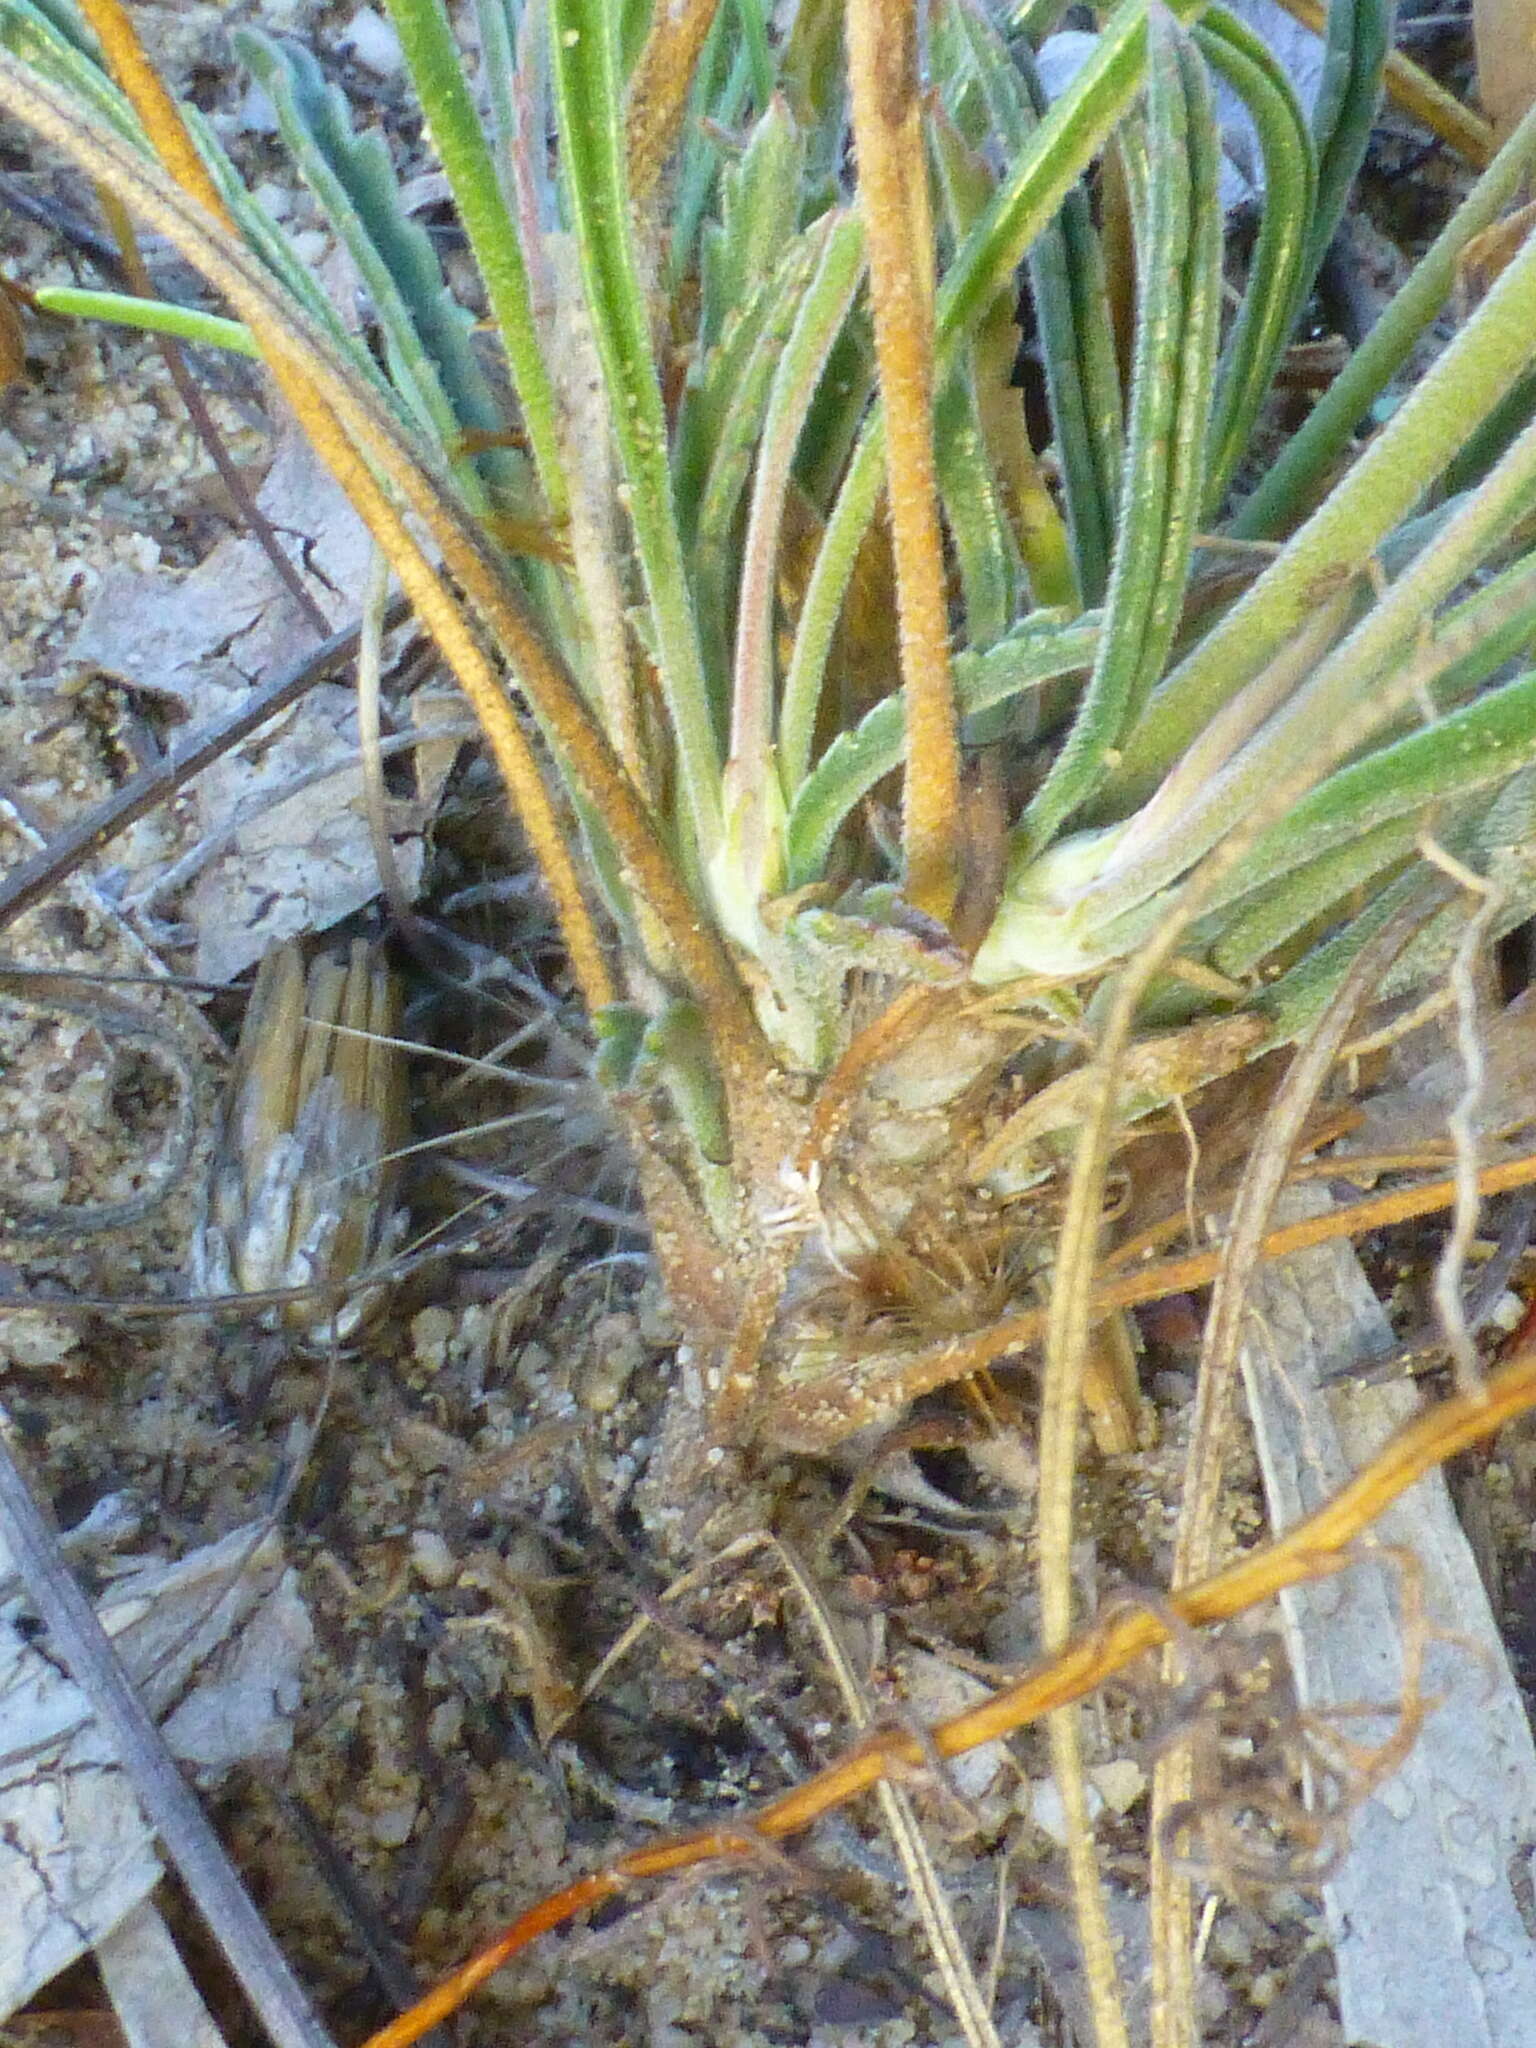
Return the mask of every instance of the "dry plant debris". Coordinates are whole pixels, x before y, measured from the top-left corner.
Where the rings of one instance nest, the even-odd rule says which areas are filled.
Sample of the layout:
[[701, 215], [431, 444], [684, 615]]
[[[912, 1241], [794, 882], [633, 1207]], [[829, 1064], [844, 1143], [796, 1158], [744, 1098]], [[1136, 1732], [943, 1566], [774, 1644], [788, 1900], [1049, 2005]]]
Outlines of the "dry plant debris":
[[[153, 1892], [164, 1873], [131, 1785], [77, 1687], [21, 1625], [28, 1610], [6, 1551], [0, 1551], [5, 1626], [0, 1633], [0, 1886], [7, 1908], [0, 1934], [0, 2020], [8, 2019], [75, 1959], [91, 1950]], [[71, 1552], [115, 1573], [98, 1611], [144, 1698], [160, 1718], [173, 1753], [209, 1788], [242, 1763], [280, 1763], [288, 1754], [311, 1632], [295, 1579], [269, 1530], [243, 1528], [168, 1565], [112, 1553], [111, 1514], [98, 1510], [93, 1522], [73, 1532]]]
[[[527, 1235], [487, 1245], [485, 1278], [513, 1281], [496, 1311], [420, 1296], [346, 1368], [299, 1538], [324, 1639], [311, 1665], [311, 1708], [293, 1778], [385, 1893], [399, 1889], [422, 1963], [442, 1964], [464, 1947], [464, 1923], [490, 1924], [620, 1836], [752, 1794], [755, 1766], [721, 1739], [721, 1728], [774, 1733], [787, 1779], [810, 1767], [804, 1748], [835, 1749], [840, 1706], [815, 1653], [785, 1653], [782, 1597], [761, 1576], [696, 1613], [695, 1641], [668, 1638], [642, 1671], [580, 1700], [602, 1642], [619, 1636], [634, 1605], [650, 1621], [661, 1599], [636, 1486], [661, 1410], [653, 1384], [670, 1336], [653, 1303], [631, 1296], [623, 1266], [588, 1279], [581, 1262], [612, 1247], [590, 1238], [530, 1285]], [[497, 1992], [521, 2030], [548, 2039], [757, 2039], [745, 2011], [760, 1996], [781, 2036], [811, 2041], [861, 2013], [864, 2039], [942, 2038], [950, 2023], [909, 1979], [876, 1987], [869, 1926], [890, 1910], [892, 1875], [877, 1861], [839, 1935], [817, 1911], [822, 1879], [804, 1870], [806, 1898], [768, 1912], [752, 1867], [712, 1890], [707, 1913], [691, 1895], [665, 1901], [642, 1935], [596, 1937], [583, 1958], [539, 1960]], [[871, 1664], [921, 1670], [900, 1639], [926, 1630], [945, 1670], [998, 1648], [1011, 1607], [1028, 1655], [1033, 1607], [1009, 1574], [1027, 1539], [1031, 1463], [1007, 1433], [1028, 1416], [1032, 1391], [1004, 1358], [1027, 1334], [1018, 1324], [997, 1338], [995, 1384], [975, 1383], [993, 1445], [992, 1488], [975, 1483], [985, 1461], [945, 1444], [892, 1445], [872, 1468], [850, 1451], [855, 1491], [791, 1465], [769, 1475], [833, 1599], [864, 1602], [854, 1639]], [[1154, 1580], [1165, 1563], [1169, 1461], [1146, 1447], [1095, 1473], [1089, 1537], [1111, 1570], [1134, 1558]], [[356, 1980], [327, 1923], [321, 1883], [294, 1877], [294, 1851], [252, 1800], [231, 1824], [338, 2011], [356, 2008]], [[232, 1367], [243, 1463], [211, 1486], [225, 1507], [293, 1420], [312, 1408], [322, 1374], [312, 1360], [244, 1354]], [[1036, 1752], [1028, 1801], [995, 1822], [1010, 1855], [1027, 1839], [1042, 1893], [1060, 1884]], [[1028, 2038], [1017, 1928], [1006, 1926], [997, 1951], [1010, 2034]], [[1243, 1946], [1222, 1927], [1212, 1943], [1253, 1986], [1272, 1972], [1262, 1940]], [[1142, 1850], [1134, 1818], [1107, 1827], [1123, 1882]], [[1128, 1760], [1108, 1707], [1094, 1788]], [[1210, 1260], [1197, 1251], [1161, 1278], [1189, 1289], [1209, 1278]], [[942, 1821], [929, 1830], [967, 1910], [966, 1854], [945, 1854]], [[442, 1879], [444, 1816], [466, 1828], [454, 1875]], [[1270, 2017], [1305, 1979], [1293, 1950], [1274, 1950], [1286, 1978]], [[1163, 1387], [1162, 1428], [1177, 1433], [1183, 1392]], [[240, 901], [233, 945], [269, 928]], [[930, 1471], [955, 1479], [970, 1497], [949, 1511]], [[1233, 1991], [1225, 2037], [1235, 2039], [1253, 2015]], [[377, 33], [354, 20], [351, 47], [381, 51]], [[867, 1867], [880, 1851], [855, 1834], [843, 1846]], [[540, 1743], [510, 1762], [528, 1713]], [[71, 1435], [77, 1451], [92, 1405], [77, 1398]], [[90, 1371], [96, 1337], [68, 1343]], [[830, 1995], [840, 1969], [851, 1988], [841, 2009]], [[1111, 1889], [1117, 1929], [1132, 1902]], [[1292, 2037], [1299, 2042], [1317, 2016], [1301, 2010]], [[210, 1510], [193, 1483], [188, 1514]], [[38, 1347], [33, 1370], [62, 1362]], [[1143, 1275], [1120, 1275], [1130, 1302]], [[277, 916], [305, 915], [291, 894]], [[899, 1287], [879, 1307], [899, 1316]], [[376, 1959], [377, 1981], [403, 1995]], [[934, 1430], [958, 1434], [953, 1411]]]
[[[1386, 1511], [1374, 1527], [1379, 1564], [1322, 1587], [1295, 1589], [1281, 1599], [1298, 1705], [1332, 1710], [1332, 1735], [1358, 1745], [1392, 1738], [1392, 1714], [1338, 1717], [1341, 1702], [1380, 1706], [1403, 1699], [1411, 1687], [1431, 1709], [1376, 1795], [1348, 1814], [1338, 1855], [1323, 1887], [1346, 2038], [1431, 2046], [1450, 2038], [1511, 2048], [1536, 2039], [1536, 1751], [1528, 1708], [1514, 1680], [1478, 1565], [1441, 1475], [1435, 1473]], [[1406, 1382], [1321, 1390], [1325, 1376], [1390, 1344], [1391, 1328], [1351, 1247], [1324, 1246], [1266, 1270], [1258, 1282], [1242, 1365], [1271, 1519], [1280, 1526], [1311, 1510], [1389, 1426], [1411, 1414], [1416, 1398]], [[1293, 1190], [1290, 1207], [1327, 1205], [1321, 1190]]]

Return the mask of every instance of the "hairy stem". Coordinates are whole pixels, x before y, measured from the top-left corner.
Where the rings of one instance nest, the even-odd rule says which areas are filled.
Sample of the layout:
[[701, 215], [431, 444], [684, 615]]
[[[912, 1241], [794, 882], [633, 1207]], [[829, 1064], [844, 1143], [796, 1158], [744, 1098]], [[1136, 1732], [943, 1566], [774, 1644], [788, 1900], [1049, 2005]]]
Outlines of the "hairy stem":
[[904, 821], [907, 896], [916, 907], [943, 922], [950, 916], [958, 892], [959, 744], [949, 653], [947, 604], [933, 443], [934, 327], [933, 243], [918, 81], [918, 20], [915, 0], [849, 0], [846, 17], [852, 119], [858, 158], [860, 204], [867, 242], [877, 361], [886, 419], [886, 468], [897, 585], [906, 723]]

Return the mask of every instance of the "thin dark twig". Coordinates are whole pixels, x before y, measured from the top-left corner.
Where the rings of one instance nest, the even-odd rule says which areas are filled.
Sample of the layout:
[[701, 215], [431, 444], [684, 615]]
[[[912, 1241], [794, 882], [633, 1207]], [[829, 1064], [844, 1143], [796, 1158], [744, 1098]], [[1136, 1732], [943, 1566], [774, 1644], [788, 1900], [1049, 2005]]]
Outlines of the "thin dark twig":
[[[157, 333], [155, 344], [196, 434], [209, 455], [231, 501], [238, 521], [247, 529], [320, 641], [328, 637], [331, 623], [314, 598], [234, 462], [189, 367], [186, 354], [173, 336]], [[130, 291], [147, 300], [157, 296], [126, 208], [109, 189], [98, 187], [98, 199], [118, 246]]]
[[[1490, 1320], [1531, 1240], [1536, 1223], [1536, 1188], [1516, 1190], [1506, 1206], [1495, 1248], [1468, 1283], [1463, 1300], [1463, 1313], [1469, 1332], [1475, 1336]], [[1444, 1362], [1445, 1350], [1444, 1328], [1433, 1318], [1420, 1325], [1382, 1357], [1351, 1362], [1323, 1375], [1321, 1384], [1374, 1384]]]
[[[383, 1993], [397, 2011], [419, 1997], [419, 1984], [403, 1947], [365, 1885], [307, 1803], [272, 1778], [263, 1779], [265, 1788], [290, 1828], [298, 1836], [324, 1884], [349, 1923], [369, 1969]], [[444, 2029], [436, 2029], [422, 2037], [428, 2048], [450, 2048], [451, 2035]]]
[[0, 205], [20, 217], [57, 234], [92, 262], [111, 286], [123, 290], [130, 289], [119, 250], [84, 217], [56, 200], [31, 190], [24, 178], [0, 173]]
[[[99, 805], [59, 832], [43, 851], [17, 866], [0, 884], [0, 929], [34, 906], [115, 837], [172, 795], [204, 768], [301, 697], [337, 665], [355, 656], [360, 628], [353, 625], [325, 640], [223, 719], [212, 722], [168, 750], [165, 759], [139, 772]], [[388, 623], [393, 626], [406, 616], [408, 608], [401, 600], [391, 607]]]
[[333, 2048], [329, 2037], [257, 1911], [193, 1792], [188, 1786], [68, 1564], [11, 1451], [11, 1424], [0, 1410], [0, 1534], [11, 1551], [13, 1562], [57, 1649], [115, 1747], [135, 1793], [276, 2048]]

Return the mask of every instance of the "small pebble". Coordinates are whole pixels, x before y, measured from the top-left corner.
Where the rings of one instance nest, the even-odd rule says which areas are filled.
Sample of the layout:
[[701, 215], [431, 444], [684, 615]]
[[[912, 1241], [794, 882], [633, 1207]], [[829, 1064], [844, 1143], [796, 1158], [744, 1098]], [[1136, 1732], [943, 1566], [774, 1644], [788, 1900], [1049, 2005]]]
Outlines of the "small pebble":
[[[1053, 1780], [1045, 1780], [1025, 1789], [1023, 1795], [1029, 1815], [1040, 1829], [1056, 1843], [1064, 1846], [1067, 1840], [1067, 1830], [1061, 1796]], [[1104, 1799], [1090, 1783], [1087, 1789], [1087, 1803], [1090, 1820], [1103, 1810]]]
[[1135, 1761], [1129, 1758], [1120, 1758], [1092, 1768], [1089, 1774], [1092, 1787], [1101, 1795], [1106, 1805], [1116, 1814], [1124, 1815], [1144, 1793], [1147, 1781], [1145, 1773]]
[[439, 1702], [428, 1717], [427, 1732], [430, 1745], [437, 1755], [452, 1755], [461, 1744], [464, 1719], [463, 1701], [455, 1696]]
[[455, 1318], [449, 1311], [440, 1307], [426, 1307], [412, 1318], [410, 1328], [413, 1352], [417, 1361], [424, 1366], [440, 1368], [446, 1363], [449, 1345], [454, 1334]]
[[453, 1584], [459, 1575], [459, 1564], [450, 1547], [438, 1531], [419, 1528], [413, 1532], [410, 1540], [411, 1560], [416, 1573], [427, 1586], [439, 1590]]
[[416, 1799], [409, 1799], [372, 1811], [368, 1816], [369, 1831], [376, 1842], [386, 1848], [399, 1848], [408, 1841], [415, 1826], [420, 1804]]
[[400, 42], [392, 25], [372, 8], [362, 8], [354, 15], [340, 41], [340, 47], [351, 54], [359, 64], [379, 77], [391, 77], [400, 71], [403, 60]]
[[81, 1346], [79, 1330], [56, 1317], [37, 1310], [21, 1309], [6, 1315], [0, 1342], [0, 1358], [24, 1369], [44, 1370], [58, 1365]]

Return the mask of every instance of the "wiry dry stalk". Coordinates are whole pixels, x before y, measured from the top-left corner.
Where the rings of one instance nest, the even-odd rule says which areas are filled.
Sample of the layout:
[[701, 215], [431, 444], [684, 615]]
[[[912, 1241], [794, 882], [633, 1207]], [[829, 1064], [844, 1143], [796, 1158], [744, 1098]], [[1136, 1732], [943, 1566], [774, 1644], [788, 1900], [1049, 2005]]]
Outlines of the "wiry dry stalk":
[[[1239, 1348], [1251, 1279], [1260, 1264], [1264, 1234], [1308, 1117], [1348, 1035], [1358, 1006], [1409, 935], [1401, 918], [1365, 948], [1295, 1057], [1264, 1118], [1237, 1196], [1203, 1337], [1196, 1401], [1176, 1538], [1172, 1584], [1177, 1590], [1209, 1574], [1216, 1552], [1217, 1514], [1236, 1402]], [[1153, 2038], [1156, 2048], [1191, 2048], [1196, 2038], [1193, 1967], [1193, 1892], [1188, 1877], [1174, 1867], [1167, 1836], [1168, 1815], [1193, 1796], [1191, 1752], [1180, 1746], [1161, 1759], [1153, 1778], [1150, 1908], [1153, 1967]]]

